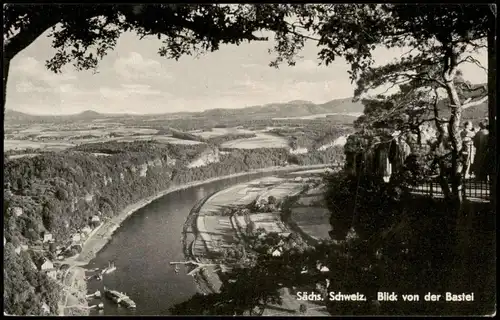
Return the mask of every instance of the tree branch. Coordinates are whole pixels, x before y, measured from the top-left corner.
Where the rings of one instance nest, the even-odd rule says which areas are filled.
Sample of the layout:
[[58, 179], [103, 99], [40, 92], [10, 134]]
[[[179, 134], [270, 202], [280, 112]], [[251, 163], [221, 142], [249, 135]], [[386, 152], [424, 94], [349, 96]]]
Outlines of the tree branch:
[[469, 84], [470, 83], [464, 82], [460, 85], [466, 87], [469, 91], [473, 92], [478, 90], [481, 89], [483, 90], [483, 92], [488, 92], [487, 85], [485, 85], [479, 86], [475, 88], [471, 88], [473, 87]]
[[57, 15], [53, 14], [36, 20], [33, 17], [34, 22], [30, 23], [27, 27], [23, 29], [16, 35], [12, 37], [9, 41], [4, 44], [4, 59], [10, 60], [16, 55], [27, 47], [32, 43], [49, 28], [56, 24], [58, 20]]
[[457, 62], [457, 66], [458, 65], [462, 63], [467, 62], [472, 63], [476, 65], [480, 68], [487, 72], [487, 69], [483, 66], [482, 65], [478, 60], [469, 55], [465, 58]]
[[463, 109], [466, 109], [471, 107], [476, 106], [487, 101], [488, 101], [488, 96], [484, 96], [484, 97], [478, 100], [464, 104], [460, 107]]
[[[292, 30], [288, 29], [287, 29], [286, 33], [290, 33], [294, 35], [318, 42], [321, 40], [310, 36], [299, 33], [294, 30], [296, 28], [301, 26], [296, 26], [290, 23], [286, 22], [285, 22], [287, 25], [292, 27]], [[306, 29], [306, 28], [301, 27], [301, 28]]]

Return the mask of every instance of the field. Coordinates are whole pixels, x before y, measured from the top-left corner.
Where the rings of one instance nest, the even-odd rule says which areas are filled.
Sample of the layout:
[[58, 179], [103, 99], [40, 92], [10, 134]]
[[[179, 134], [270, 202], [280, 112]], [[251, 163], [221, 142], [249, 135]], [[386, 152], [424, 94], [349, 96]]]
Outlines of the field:
[[281, 137], [276, 136], [271, 134], [260, 132], [256, 132], [257, 137], [250, 138], [240, 139], [224, 142], [220, 147], [227, 148], [254, 149], [257, 148], [288, 148], [288, 143], [286, 139]]
[[238, 128], [212, 128], [212, 130], [210, 131], [202, 131], [196, 130], [188, 132], [195, 135], [196, 135], [205, 139], [232, 134], [247, 134], [252, 133], [254, 132], [249, 130]]
[[223, 190], [217, 193], [205, 202], [205, 203], [200, 210], [200, 216], [218, 212], [225, 207], [229, 205], [245, 205], [250, 203], [254, 200], [265, 190], [269, 187], [276, 185], [283, 181], [283, 179], [272, 177], [266, 178], [254, 180], [246, 184], [240, 184]]
[[259, 198], [266, 199], [271, 196], [275, 197], [278, 201], [282, 200], [287, 196], [292, 196], [297, 194], [301, 192], [303, 188], [303, 183], [288, 182], [284, 182], [261, 193], [259, 197]]
[[298, 176], [306, 174], [321, 174], [329, 172], [331, 172], [335, 171], [330, 168], [323, 168], [321, 169], [317, 169], [301, 171], [293, 172], [289, 174], [293, 175], [297, 175]]
[[58, 142], [56, 141], [52, 142], [50, 141], [46, 142], [42, 142], [25, 140], [5, 139], [4, 142], [4, 151], [15, 150], [19, 150], [31, 148], [32, 149], [41, 149], [45, 151], [58, 151], [66, 149], [75, 146], [74, 144], [66, 142]]
[[[220, 116], [212, 117], [205, 113], [202, 117], [195, 117], [189, 114], [182, 114], [169, 116], [165, 115], [160, 117], [144, 116], [107, 116], [87, 112], [80, 115], [55, 117], [41, 117], [36, 119], [28, 115], [17, 115], [4, 123], [4, 151], [11, 155], [20, 155], [23, 151], [27, 153], [35, 153], [37, 149], [48, 151], [57, 151], [84, 144], [108, 142], [110, 141], [127, 142], [154, 140], [162, 143], [191, 145], [203, 143], [187, 137], [194, 136], [206, 139], [228, 136], [235, 139], [234, 135], [248, 134], [257, 136], [249, 138], [241, 138], [224, 142], [224, 138], [210, 142], [219, 144], [220, 148], [233, 149], [280, 148], [288, 149], [292, 140], [297, 137], [303, 142], [321, 138], [324, 132], [339, 132], [337, 136], [345, 134], [346, 126], [342, 124], [333, 123], [326, 117], [333, 114], [319, 114], [305, 117], [289, 118], [282, 120], [272, 120], [273, 116], [257, 117], [252, 113], [242, 117], [233, 116], [232, 120]], [[297, 145], [302, 148], [292, 151], [293, 154], [306, 154], [331, 141], [323, 139], [317, 146], [307, 146]], [[172, 135], [173, 129], [181, 132], [181, 136]], [[284, 134], [280, 135], [269, 131], [274, 129]], [[280, 116], [288, 113], [276, 113], [275, 118]], [[336, 141], [333, 145], [341, 144]]]
[[326, 118], [328, 116], [340, 115], [347, 116], [358, 117], [362, 115], [362, 113], [356, 112], [352, 112], [348, 113], [327, 113], [311, 115], [307, 116], [287, 117], [283, 117], [271, 118], [274, 120], [280, 120], [295, 119], [310, 120], [322, 118]]
[[8, 158], [12, 160], [12, 159], [16, 159], [26, 157], [34, 157], [40, 154], [38, 153], [25, 153], [27, 154], [13, 155], [9, 156]]
[[268, 187], [280, 183], [283, 179], [274, 178], [269, 178], [258, 179], [245, 184], [240, 184], [223, 190], [218, 192], [209, 198], [200, 208], [196, 224], [200, 237], [194, 242], [193, 249], [194, 254], [199, 256], [210, 257], [217, 256], [221, 244], [229, 246], [235, 243], [237, 239], [236, 221], [231, 222], [231, 216], [223, 216], [219, 214], [224, 208], [236, 205], [245, 205], [249, 204], [254, 200]]
[[169, 136], [143, 135], [145, 136], [138, 136], [122, 138], [112, 139], [119, 142], [125, 142], [144, 141], [153, 140], [161, 143], [180, 144], [192, 145], [193, 144], [201, 144], [202, 142], [195, 141], [191, 140], [185, 140], [176, 138]]
[[297, 224], [300, 229], [310, 236], [316, 239], [328, 239], [329, 235], [328, 232], [332, 229], [329, 223], [330, 213], [327, 208], [319, 207], [297, 207], [292, 209], [291, 219]]
[[281, 220], [278, 213], [259, 213], [255, 214], [252, 214], [249, 216], [251, 221], [255, 223], [255, 229], [261, 228], [265, 229], [268, 233], [272, 232], [281, 233], [288, 233], [288, 230]]
[[45, 124], [13, 125], [6, 124], [8, 134], [5, 135], [4, 144], [4, 152], [11, 150], [40, 149], [47, 151], [57, 151], [83, 144], [105, 142], [110, 141], [131, 142], [136, 141], [155, 140], [163, 143], [180, 144], [198, 144], [202, 142], [174, 138], [170, 134], [158, 135], [159, 130], [154, 128], [146, 128], [142, 126], [134, 127], [126, 126], [120, 123], [114, 122], [101, 122], [98, 124], [91, 122], [65, 124]]

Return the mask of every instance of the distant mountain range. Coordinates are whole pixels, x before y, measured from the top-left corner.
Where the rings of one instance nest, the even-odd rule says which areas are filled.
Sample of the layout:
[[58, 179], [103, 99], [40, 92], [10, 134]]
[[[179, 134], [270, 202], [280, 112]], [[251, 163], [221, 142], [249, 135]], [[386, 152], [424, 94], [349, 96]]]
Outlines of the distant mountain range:
[[[77, 114], [69, 115], [33, 115], [12, 110], [6, 110], [4, 121], [12, 123], [23, 122], [86, 121], [100, 119], [135, 118], [175, 119], [182, 118], [192, 118], [227, 119], [231, 118], [248, 119], [263, 119], [297, 117], [304, 117], [322, 114], [337, 114], [339, 117], [356, 119], [355, 113], [363, 113], [364, 107], [361, 102], [353, 102], [351, 97], [342, 99], [337, 99], [321, 104], [316, 104], [310, 101], [296, 100], [284, 103], [274, 103], [258, 106], [253, 106], [237, 109], [224, 109], [220, 108], [207, 110], [200, 112], [184, 112], [157, 114], [113, 114], [101, 113], [91, 110], [87, 110]], [[464, 119], [478, 119], [487, 115], [487, 102], [465, 110], [464, 115]], [[449, 112], [444, 99], [441, 108], [444, 116]]]
[[146, 114], [142, 115], [134, 114], [113, 114], [101, 113], [91, 110], [87, 110], [77, 114], [69, 115], [35, 115], [7, 109], [5, 112], [5, 121], [14, 122], [50, 121], [57, 120], [76, 121], [115, 118], [132, 117], [141, 118], [146, 117], [178, 118], [182, 117], [188, 118], [213, 117], [217, 118], [222, 117], [233, 117], [235, 116], [245, 118], [270, 118], [308, 116], [329, 113], [362, 113], [364, 108], [361, 102], [352, 102], [352, 98], [346, 98], [344, 99], [337, 99], [321, 104], [316, 104], [310, 101], [296, 100], [285, 103], [273, 103], [260, 106], [254, 106], [237, 109], [212, 109], [199, 112], [186, 112], [155, 114]]

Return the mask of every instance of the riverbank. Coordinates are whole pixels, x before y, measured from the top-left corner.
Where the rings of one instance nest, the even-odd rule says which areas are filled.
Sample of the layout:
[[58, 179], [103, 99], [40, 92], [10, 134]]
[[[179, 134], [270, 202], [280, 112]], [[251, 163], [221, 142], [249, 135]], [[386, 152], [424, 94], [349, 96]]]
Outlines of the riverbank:
[[[199, 261], [208, 265], [217, 263], [220, 247], [230, 247], [236, 245], [242, 238], [240, 232], [244, 233], [249, 223], [253, 223], [255, 228], [262, 228], [268, 232], [275, 232], [279, 234], [286, 235], [295, 230], [288, 222], [281, 219], [279, 212], [252, 212], [244, 216], [221, 214], [221, 210], [227, 206], [246, 206], [254, 201], [272, 196], [279, 202], [290, 196], [300, 196], [308, 193], [307, 185], [309, 180], [303, 180], [297, 181], [293, 178], [258, 178], [248, 182], [233, 185], [204, 198], [195, 205], [186, 220], [183, 230], [189, 230], [189, 233], [184, 233], [184, 245], [186, 259]], [[218, 292], [222, 284], [220, 270], [211, 268], [201, 268], [199, 272], [194, 274], [198, 290], [201, 294], [208, 294]], [[287, 287], [279, 291], [284, 303], [277, 305], [267, 305], [264, 315], [297, 315], [302, 303], [296, 299], [295, 295], [290, 293]], [[320, 306], [306, 302], [305, 304], [308, 308], [308, 315], [328, 316], [329, 314]], [[231, 265], [224, 265], [222, 269], [231, 270]], [[316, 172], [302, 171], [306, 175]], [[193, 245], [189, 245], [190, 241], [197, 250], [192, 251]]]
[[90, 310], [88, 302], [86, 298], [87, 290], [87, 283], [85, 280], [85, 269], [75, 266], [67, 269], [61, 280], [61, 284], [63, 288], [64, 295], [60, 301], [58, 315], [63, 316], [87, 316], [90, 314]]
[[154, 201], [170, 193], [209, 183], [221, 180], [233, 178], [260, 173], [290, 171], [302, 169], [315, 169], [328, 167], [332, 164], [321, 164], [317, 165], [312, 165], [304, 166], [294, 165], [283, 167], [271, 167], [242, 172], [228, 175], [215, 177], [207, 180], [193, 182], [178, 186], [172, 187], [162, 191], [155, 195], [132, 204], [123, 209], [121, 213], [104, 223], [91, 234], [87, 239], [82, 248], [82, 252], [71, 260], [67, 259], [64, 263], [70, 263], [80, 265], [82, 266], [88, 264], [107, 243], [111, 238], [113, 234], [126, 219], [135, 212]]
[[[103, 223], [91, 232], [82, 246], [82, 252], [78, 255], [61, 261], [62, 264], [67, 264], [71, 267], [81, 267], [85, 268], [96, 256], [98, 252], [104, 248], [115, 232], [124, 221], [136, 211], [156, 200], [170, 193], [190, 188], [221, 180], [268, 172], [282, 172], [300, 170], [304, 168], [323, 168], [331, 165], [323, 165], [304, 166], [270, 167], [223, 176], [221, 176], [202, 181], [196, 181], [186, 184], [169, 188], [155, 195], [132, 204], [128, 206], [117, 215], [110, 220]], [[200, 291], [206, 293], [213, 292], [211, 284], [214, 279], [207, 275], [200, 274], [195, 277], [195, 281]], [[89, 309], [83, 308], [82, 315], [88, 314]], [[191, 244], [187, 244], [192, 250], [194, 246], [194, 240]], [[196, 223], [196, 217], [191, 221]], [[187, 246], [184, 242], [182, 246]], [[63, 302], [68, 298], [64, 298]]]
[[[195, 242], [199, 240], [199, 234], [196, 225], [199, 211], [208, 199], [214, 195], [210, 194], [202, 199], [193, 207], [185, 221], [183, 228], [182, 244], [183, 248], [183, 253], [186, 260], [198, 261], [201, 260], [194, 252]], [[204, 295], [217, 292], [210, 278], [206, 272], [196, 272], [193, 276], [198, 291]], [[196, 267], [192, 266], [187, 268], [189, 273]]]

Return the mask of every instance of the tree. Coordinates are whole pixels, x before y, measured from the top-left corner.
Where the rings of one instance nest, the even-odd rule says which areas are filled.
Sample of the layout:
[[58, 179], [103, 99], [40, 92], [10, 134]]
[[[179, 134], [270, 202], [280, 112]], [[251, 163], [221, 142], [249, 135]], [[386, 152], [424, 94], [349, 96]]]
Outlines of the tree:
[[[427, 168], [426, 173], [427, 177], [438, 173], [439, 181], [446, 199], [453, 199], [453, 192], [449, 189], [449, 184], [456, 187], [459, 183], [451, 172], [453, 161], [450, 150], [450, 135], [446, 126], [452, 114], [444, 101], [440, 100], [438, 91], [439, 87], [425, 82], [411, 82], [407, 85], [401, 85], [398, 93], [388, 96], [380, 95], [373, 99], [364, 99], [365, 110], [363, 115], [355, 121], [355, 125], [358, 129], [357, 135], [370, 134], [372, 139], [378, 137], [381, 143], [389, 144], [394, 138], [389, 133], [399, 131], [401, 136], [406, 137], [406, 141], [411, 147], [411, 152], [427, 162]], [[454, 82], [457, 86], [457, 92], [461, 100], [471, 99], [478, 93], [470, 92], [469, 88], [475, 89], [471, 84], [464, 82], [459, 72]], [[457, 158], [457, 170], [464, 167], [462, 159]], [[419, 179], [414, 179], [413, 183], [419, 183]], [[352, 147], [349, 143], [344, 148]], [[370, 145], [375, 148], [380, 145]]]
[[[496, 96], [497, 90], [496, 73], [497, 69], [496, 64], [496, 27], [497, 9], [496, 4], [488, 4], [494, 19], [490, 19], [490, 24], [488, 30], [488, 44], [487, 42], [488, 50], [488, 90], [489, 94], [488, 101], [488, 108], [489, 112], [488, 115], [490, 127], [489, 139], [490, 138], [489, 144], [490, 150], [496, 150], [496, 109], [497, 111]], [[497, 171], [497, 163], [496, 152], [492, 152], [493, 157], [489, 160], [493, 162], [490, 166], [492, 175], [492, 195], [496, 195], [497, 186], [497, 181], [496, 177]], [[496, 211], [496, 196], [492, 196], [491, 199], [491, 208]]]
[[99, 61], [111, 50], [115, 47], [117, 40], [122, 33], [130, 31], [135, 32], [141, 39], [147, 36], [155, 36], [163, 43], [158, 52], [161, 56], [178, 59], [183, 55], [199, 54], [204, 52], [217, 50], [221, 44], [239, 44], [243, 41], [262, 41], [268, 39], [253, 35], [256, 30], [280, 30], [285, 28], [284, 19], [289, 13], [289, 5], [283, 4], [235, 5], [213, 4], [164, 4], [132, 5], [106, 4], [98, 5], [50, 4], [4, 4], [4, 64], [3, 68], [4, 92], [4, 109], [9, 68], [11, 60], [46, 31], [51, 30], [50, 36], [53, 40], [52, 45], [58, 52], [45, 64], [49, 69], [57, 73], [61, 72], [62, 67], [71, 63], [79, 70], [96, 69]]
[[[446, 94], [450, 114], [447, 124], [451, 146], [451, 158], [453, 176], [452, 196], [460, 202], [460, 169], [458, 164], [461, 146], [459, 134], [459, 126], [463, 110], [487, 101], [488, 96], [481, 97], [473, 101], [460, 99], [455, 81], [460, 65], [468, 62], [477, 63], [470, 53], [487, 47], [488, 34], [491, 44], [496, 12], [487, 5], [423, 5], [377, 4], [348, 4], [346, 5], [314, 5], [302, 7], [295, 10], [301, 19], [291, 31], [280, 34], [275, 50], [279, 55], [274, 65], [286, 60], [290, 64], [294, 64], [294, 59], [306, 39], [315, 39], [321, 48], [319, 58], [327, 65], [337, 57], [344, 57], [351, 66], [350, 77], [357, 84], [354, 97], [359, 98], [368, 91], [389, 84], [395, 85], [419, 82], [434, 86]], [[373, 52], [378, 47], [393, 48], [410, 48], [398, 61], [374, 68]], [[316, 37], [306, 36], [306, 32], [313, 32]], [[303, 36], [298, 36], [297, 30], [301, 30]], [[307, 17], [314, 17], [312, 23]], [[295, 36], [290, 36], [293, 31]], [[492, 97], [492, 92], [487, 93]]]

